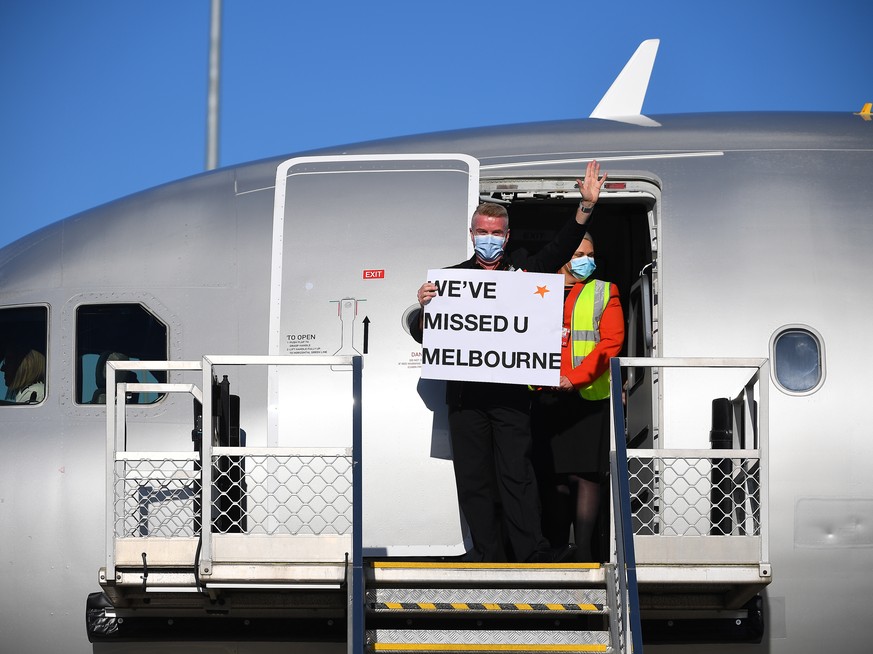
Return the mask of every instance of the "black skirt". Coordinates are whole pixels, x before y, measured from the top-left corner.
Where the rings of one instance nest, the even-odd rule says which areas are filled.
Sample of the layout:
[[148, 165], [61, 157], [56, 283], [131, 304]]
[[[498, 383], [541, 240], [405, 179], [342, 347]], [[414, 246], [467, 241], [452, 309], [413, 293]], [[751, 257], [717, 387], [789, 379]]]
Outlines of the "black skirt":
[[576, 473], [608, 473], [609, 435], [609, 410], [608, 399], [598, 400], [584, 400], [576, 391], [540, 391], [532, 393], [531, 418], [531, 427], [533, 438], [533, 459], [538, 472], [559, 474]]

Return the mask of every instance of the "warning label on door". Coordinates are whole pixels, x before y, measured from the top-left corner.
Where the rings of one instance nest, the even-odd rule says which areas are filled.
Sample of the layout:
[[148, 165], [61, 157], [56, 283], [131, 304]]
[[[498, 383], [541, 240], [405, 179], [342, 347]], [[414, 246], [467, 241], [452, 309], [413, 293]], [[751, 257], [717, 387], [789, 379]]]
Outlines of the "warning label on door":
[[317, 335], [313, 333], [296, 333], [285, 335], [285, 353], [291, 355], [325, 355], [329, 353], [326, 347], [319, 345]]
[[421, 351], [413, 351], [407, 360], [398, 362], [398, 365], [408, 368], [422, 368], [422, 355]]

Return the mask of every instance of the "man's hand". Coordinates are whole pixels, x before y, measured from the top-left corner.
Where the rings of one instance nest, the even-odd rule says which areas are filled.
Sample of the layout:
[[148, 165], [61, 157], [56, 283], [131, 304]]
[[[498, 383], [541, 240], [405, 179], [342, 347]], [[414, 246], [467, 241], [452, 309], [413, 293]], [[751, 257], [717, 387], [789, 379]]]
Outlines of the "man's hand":
[[592, 160], [587, 166], [584, 179], [578, 179], [576, 180], [582, 196], [582, 200], [585, 205], [593, 206], [598, 201], [601, 188], [608, 176], [605, 172], [600, 179], [600, 164], [596, 161]]
[[424, 283], [418, 291], [417, 297], [419, 304], [423, 307], [431, 301], [437, 295], [437, 286], [429, 282]]

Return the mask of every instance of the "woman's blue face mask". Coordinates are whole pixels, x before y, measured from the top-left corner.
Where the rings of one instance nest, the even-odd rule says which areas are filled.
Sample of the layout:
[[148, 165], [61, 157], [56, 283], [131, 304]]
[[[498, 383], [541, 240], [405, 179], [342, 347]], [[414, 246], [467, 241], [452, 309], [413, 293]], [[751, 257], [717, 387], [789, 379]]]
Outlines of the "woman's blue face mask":
[[591, 276], [596, 268], [594, 257], [584, 256], [572, 259], [569, 263], [571, 274], [576, 278], [583, 281]]

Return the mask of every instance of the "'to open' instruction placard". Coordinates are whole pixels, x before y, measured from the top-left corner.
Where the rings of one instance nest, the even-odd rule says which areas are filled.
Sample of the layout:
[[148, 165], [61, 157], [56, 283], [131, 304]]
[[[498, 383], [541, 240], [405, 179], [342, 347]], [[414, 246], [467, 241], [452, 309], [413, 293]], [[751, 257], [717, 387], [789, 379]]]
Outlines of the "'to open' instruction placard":
[[428, 279], [438, 287], [438, 295], [425, 307], [422, 362], [422, 378], [556, 386], [559, 380], [564, 276], [557, 274], [457, 269], [428, 270]]

